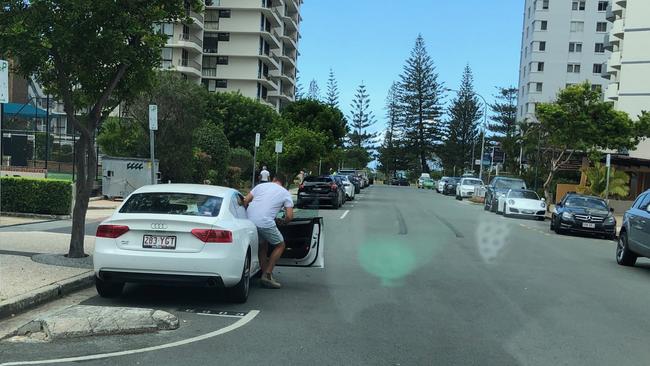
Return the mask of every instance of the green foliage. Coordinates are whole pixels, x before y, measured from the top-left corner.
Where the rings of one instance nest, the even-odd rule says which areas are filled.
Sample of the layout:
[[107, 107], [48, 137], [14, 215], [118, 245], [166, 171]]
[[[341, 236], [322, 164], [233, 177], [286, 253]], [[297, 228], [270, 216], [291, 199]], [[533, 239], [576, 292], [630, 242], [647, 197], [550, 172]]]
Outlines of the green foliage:
[[212, 160], [210, 155], [202, 151], [198, 148], [194, 148], [193, 153], [193, 181], [196, 183], [204, 183], [206, 180], [211, 182], [209, 184], [219, 184], [220, 182], [213, 181], [209, 178], [211, 174], [210, 169], [211, 164], [212, 166]]
[[[296, 126], [290, 125], [286, 120], [274, 127], [263, 142], [259, 150], [260, 162], [266, 162], [267, 167], [271, 170], [273, 175], [279, 174], [285, 178], [288, 183], [301, 169], [317, 161], [326, 151], [326, 143], [327, 139], [324, 134], [302, 126]], [[280, 172], [273, 171], [275, 159], [275, 140], [283, 140], [283, 151], [279, 157]]]
[[490, 105], [493, 114], [491, 117], [492, 123], [489, 123], [487, 127], [494, 134], [493, 138], [499, 143], [500, 148], [505, 154], [506, 160], [504, 166], [507, 172], [515, 172], [517, 169], [517, 158], [519, 155], [519, 149], [516, 117], [517, 111], [517, 101], [518, 89], [514, 87], [500, 87], [496, 95], [494, 104]]
[[[605, 195], [607, 183], [607, 167], [599, 162], [595, 162], [594, 166], [583, 170], [583, 171], [587, 177], [587, 185], [583, 191], [586, 194], [595, 195], [606, 199]], [[624, 171], [619, 171], [612, 167], [610, 168], [609, 187], [609, 195], [615, 197], [624, 198], [628, 197], [630, 188], [629, 185], [630, 178]]]
[[401, 133], [406, 140], [409, 147], [412, 151], [415, 159], [414, 164], [419, 172], [429, 172], [427, 160], [431, 158], [435, 148], [441, 139], [441, 132], [438, 124], [443, 113], [442, 102], [443, 86], [438, 80], [438, 75], [435, 69], [433, 61], [427, 51], [423, 37], [419, 35], [403, 70], [398, 94], [400, 98], [400, 104], [403, 115], [400, 125]]
[[377, 134], [368, 131], [376, 122], [373, 112], [369, 110], [370, 106], [370, 99], [363, 82], [357, 89], [354, 99], [351, 105], [350, 128], [350, 133], [348, 133], [348, 139], [351, 146], [360, 149], [365, 149], [367, 153], [370, 150], [375, 148]]
[[[195, 130], [193, 140], [193, 145], [203, 153], [207, 154], [207, 158], [202, 156], [201, 162], [207, 163], [207, 167], [194, 168], [198, 170], [206, 170], [213, 170], [216, 175], [212, 177], [211, 184], [221, 184], [225, 177], [225, 173], [230, 159], [230, 149], [228, 140], [221, 126], [215, 125], [211, 122], [204, 122], [201, 127]], [[199, 179], [194, 182], [201, 182]]]
[[137, 96], [128, 106], [128, 119], [110, 119], [103, 127], [98, 138], [98, 142], [105, 153], [115, 156], [128, 157], [149, 157], [148, 105], [153, 104], [158, 105], [158, 129], [155, 133], [155, 156], [160, 162], [160, 169], [163, 181], [169, 180], [179, 183], [193, 181], [193, 163], [194, 159], [193, 144], [194, 132], [201, 126], [205, 113], [207, 93], [203, 88], [191, 82], [185, 80], [177, 73], [164, 71], [158, 73], [151, 89]]
[[241, 168], [231, 166], [227, 168], [225, 176], [224, 185], [236, 189], [240, 189], [241, 187], [242, 177], [241, 172], [242, 174]]
[[337, 108], [339, 107], [339, 96], [340, 94], [338, 88], [338, 83], [335, 76], [334, 72], [330, 67], [329, 74], [327, 84], [327, 89], [326, 94], [325, 101], [330, 107]]
[[567, 163], [575, 151], [582, 151], [588, 154], [595, 151], [604, 150], [634, 149], [641, 139], [650, 135], [650, 118], [644, 117], [635, 122], [630, 119], [626, 113], [614, 110], [612, 103], [602, 102], [600, 92], [591, 90], [591, 85], [587, 82], [582, 84], [571, 86], [561, 91], [554, 103], [539, 103], [536, 108], [536, 113], [539, 123], [528, 127], [526, 140], [537, 140], [547, 154], [542, 153], [541, 157], [548, 157], [549, 173], [544, 184], [547, 199], [550, 199], [550, 187], [555, 173]]
[[304, 99], [290, 104], [282, 111], [282, 116], [293, 126], [303, 127], [310, 130], [321, 133], [326, 137], [326, 144], [329, 149], [343, 145], [343, 140], [347, 132], [347, 123], [343, 114], [338, 108], [333, 108], [316, 100], [308, 99]]
[[241, 95], [240, 93], [210, 93], [207, 100], [206, 113], [205, 119], [217, 125], [221, 125], [232, 147], [241, 147], [252, 150], [255, 138], [255, 133], [260, 133], [263, 137], [267, 134], [269, 130], [279, 118], [278, 114], [275, 110], [252, 99]]
[[249, 150], [242, 148], [236, 148], [231, 150], [230, 161], [229, 166], [237, 167], [241, 169], [241, 172], [243, 179], [252, 178], [252, 165], [253, 157]]
[[64, 144], [60, 144], [57, 148], [54, 148], [50, 157], [52, 161], [59, 162], [72, 162], [73, 160], [72, 154], [73, 150], [71, 145]]
[[47, 140], [48, 149], [47, 152], [51, 156], [53, 149], [53, 136], [51, 135], [48, 137], [45, 132], [37, 132], [35, 135], [36, 160], [46, 160], [46, 138]]
[[355, 146], [345, 149], [344, 151], [343, 166], [346, 167], [359, 168], [357, 169], [365, 168], [372, 159], [371, 154], [364, 148]]
[[97, 138], [97, 142], [104, 153], [110, 156], [121, 157], [134, 157], [143, 158], [149, 156], [149, 145], [144, 141], [148, 141], [148, 136], [141, 124], [131, 119], [125, 118], [120, 118], [110, 117], [102, 124], [100, 132]]
[[449, 110], [449, 119], [445, 124], [444, 132], [445, 140], [438, 153], [446, 170], [454, 169], [457, 171], [461, 171], [465, 169], [472, 169], [474, 165], [472, 153], [474, 153], [474, 157], [480, 156], [480, 146], [477, 154], [476, 150], [479, 134], [478, 128], [480, 119], [482, 114], [478, 98], [474, 90], [472, 72], [468, 64], [464, 70], [461, 83], [456, 97], [452, 100], [452, 104]]
[[63, 215], [70, 215], [72, 191], [72, 186], [70, 182], [65, 180], [43, 179], [8, 177], [0, 177], [0, 184], [2, 187], [2, 194], [0, 197], [0, 205], [4, 212], [14, 212], [44, 214]]

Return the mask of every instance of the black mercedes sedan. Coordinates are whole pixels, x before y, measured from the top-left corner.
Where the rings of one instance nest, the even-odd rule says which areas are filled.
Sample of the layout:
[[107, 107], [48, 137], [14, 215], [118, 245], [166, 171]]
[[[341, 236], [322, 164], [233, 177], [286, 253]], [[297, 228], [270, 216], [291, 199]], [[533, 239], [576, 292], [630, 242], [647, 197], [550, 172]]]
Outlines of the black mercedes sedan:
[[453, 178], [448, 178], [448, 181], [444, 184], [442, 193], [445, 195], [455, 195], [456, 193], [456, 188], [460, 181], [460, 178], [456, 177], [451, 177]]
[[552, 230], [559, 234], [571, 232], [603, 235], [611, 239], [616, 239], [616, 221], [613, 214], [613, 209], [609, 208], [606, 201], [598, 197], [583, 195], [575, 193], [568, 193], [563, 197], [562, 201], [557, 204], [553, 213], [550, 226]]

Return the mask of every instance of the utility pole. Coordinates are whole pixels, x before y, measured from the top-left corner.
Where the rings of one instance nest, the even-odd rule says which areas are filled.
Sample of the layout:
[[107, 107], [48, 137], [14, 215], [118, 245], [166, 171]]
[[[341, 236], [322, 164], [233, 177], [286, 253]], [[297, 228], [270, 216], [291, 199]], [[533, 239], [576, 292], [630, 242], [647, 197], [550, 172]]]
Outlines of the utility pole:
[[156, 174], [155, 169], [155, 152], [154, 148], [155, 148], [154, 140], [155, 136], [154, 131], [158, 130], [157, 111], [157, 105], [151, 104], [149, 107], [149, 118], [150, 140], [150, 144], [151, 166], [151, 184], [153, 185], [157, 183], [155, 178]]
[[276, 141], [275, 149], [276, 157], [276, 166], [275, 175], [278, 176], [279, 176], [279, 153], [282, 153], [283, 147], [283, 142], [281, 141]]
[[606, 164], [607, 170], [606, 179], [606, 183], [605, 198], [608, 204], [609, 202], [608, 196], [609, 190], [610, 173], [611, 165], [611, 154], [608, 153], [606, 157]]
[[254, 150], [253, 159], [252, 179], [252, 181], [251, 190], [254, 186], [255, 188], [256, 165], [256, 151], [260, 144], [260, 133], [256, 133], [255, 136]]

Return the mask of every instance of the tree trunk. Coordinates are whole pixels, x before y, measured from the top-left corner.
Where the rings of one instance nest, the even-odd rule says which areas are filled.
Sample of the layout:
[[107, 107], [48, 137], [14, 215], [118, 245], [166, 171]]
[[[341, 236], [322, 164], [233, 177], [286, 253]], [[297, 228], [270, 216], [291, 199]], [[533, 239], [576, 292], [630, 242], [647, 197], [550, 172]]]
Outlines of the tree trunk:
[[82, 134], [81, 138], [77, 141], [75, 167], [78, 173], [75, 185], [75, 201], [73, 210], [72, 225], [70, 244], [68, 255], [69, 258], [81, 258], [85, 256], [84, 247], [86, 215], [90, 196], [93, 186], [96, 174], [97, 166], [96, 167], [97, 159], [92, 139], [90, 135]]

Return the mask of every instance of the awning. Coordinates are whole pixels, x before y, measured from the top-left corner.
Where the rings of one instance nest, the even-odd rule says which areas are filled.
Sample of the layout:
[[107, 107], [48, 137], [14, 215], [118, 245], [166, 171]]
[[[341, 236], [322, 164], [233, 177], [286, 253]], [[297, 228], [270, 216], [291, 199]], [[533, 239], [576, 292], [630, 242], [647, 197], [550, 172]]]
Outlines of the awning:
[[[46, 111], [43, 109], [37, 108], [29, 104], [13, 103], [7, 103], [3, 105], [3, 118], [12, 118], [16, 117], [27, 118], [46, 118]], [[51, 112], [49, 116], [53, 117]]]

